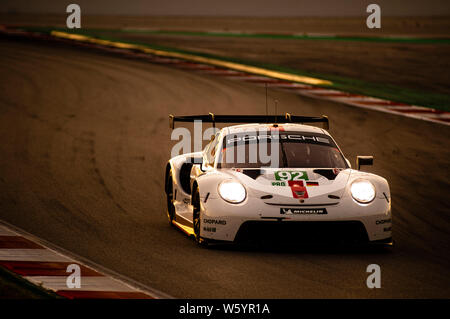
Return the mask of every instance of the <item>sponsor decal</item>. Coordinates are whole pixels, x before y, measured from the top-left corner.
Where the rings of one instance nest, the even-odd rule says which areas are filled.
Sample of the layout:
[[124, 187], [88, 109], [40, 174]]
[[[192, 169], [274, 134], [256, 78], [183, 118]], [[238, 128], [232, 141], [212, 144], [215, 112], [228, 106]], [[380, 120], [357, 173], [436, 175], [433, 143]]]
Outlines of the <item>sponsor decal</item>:
[[308, 180], [308, 176], [306, 171], [277, 171], [275, 172], [274, 173], [275, 179], [281, 181], [293, 181], [304, 180]]
[[206, 224], [211, 224], [222, 225], [226, 225], [226, 221], [224, 220], [209, 219], [205, 219], [202, 221]]
[[326, 208], [280, 208], [280, 214], [287, 215], [314, 215], [327, 214], [327, 212]]
[[387, 223], [391, 223], [392, 221], [392, 219], [390, 218], [388, 219], [376, 220], [376, 225], [379, 225]]
[[308, 195], [307, 190], [303, 183], [303, 181], [288, 181], [288, 184], [290, 187], [294, 198], [302, 198], [300, 199], [308, 198]]
[[203, 227], [203, 230], [209, 232], [216, 232], [216, 228], [214, 227]]
[[[271, 182], [272, 186], [287, 186], [286, 182], [284, 181], [278, 181], [274, 182]], [[319, 183], [317, 182], [306, 182], [306, 186], [310, 186], [308, 187], [315, 186], [319, 186]]]
[[[234, 137], [227, 139], [226, 145], [231, 144], [242, 142], [246, 142], [262, 140], [289, 140], [305, 142], [319, 143], [330, 144], [330, 140], [326, 138], [317, 136], [307, 136], [299, 134], [272, 134], [274, 135], [266, 134], [262, 134], [258, 135], [254, 134]], [[231, 133], [230, 136], [234, 136]]]
[[306, 182], [306, 186], [319, 186], [319, 183], [317, 182]]

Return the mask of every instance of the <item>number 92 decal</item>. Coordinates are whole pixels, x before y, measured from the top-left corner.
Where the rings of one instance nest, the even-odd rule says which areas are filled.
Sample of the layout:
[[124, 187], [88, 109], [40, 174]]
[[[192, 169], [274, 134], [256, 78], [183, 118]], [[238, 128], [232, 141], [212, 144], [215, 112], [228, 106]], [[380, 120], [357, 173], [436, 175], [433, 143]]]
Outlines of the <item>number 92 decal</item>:
[[279, 181], [291, 181], [304, 180], [308, 180], [308, 176], [306, 171], [277, 171], [273, 174], [275, 175], [275, 179]]

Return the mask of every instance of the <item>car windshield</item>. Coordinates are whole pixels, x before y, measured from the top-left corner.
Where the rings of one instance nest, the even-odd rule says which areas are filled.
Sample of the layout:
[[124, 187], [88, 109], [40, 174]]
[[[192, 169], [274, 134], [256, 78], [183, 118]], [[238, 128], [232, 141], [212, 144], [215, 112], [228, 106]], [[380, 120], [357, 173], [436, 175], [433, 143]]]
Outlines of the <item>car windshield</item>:
[[270, 166], [284, 168], [348, 168], [347, 164], [343, 156], [332, 139], [328, 136], [324, 134], [307, 133], [297, 132], [286, 132], [282, 131], [274, 133], [255, 133], [251, 134], [247, 133], [231, 134], [224, 137], [223, 147], [218, 164], [218, 168], [257, 168]]

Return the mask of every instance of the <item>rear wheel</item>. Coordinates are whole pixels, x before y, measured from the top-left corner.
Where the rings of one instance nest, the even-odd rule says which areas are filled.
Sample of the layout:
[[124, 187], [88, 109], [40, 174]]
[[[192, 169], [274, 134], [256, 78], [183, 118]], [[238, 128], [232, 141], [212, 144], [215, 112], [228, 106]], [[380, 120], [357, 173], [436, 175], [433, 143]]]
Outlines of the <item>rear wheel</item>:
[[175, 207], [173, 203], [174, 199], [173, 192], [173, 187], [172, 170], [170, 170], [166, 181], [166, 187], [167, 207], [167, 213], [169, 220], [169, 221], [171, 225], [174, 219], [175, 221]]
[[202, 246], [206, 246], [208, 245], [208, 241], [200, 236], [201, 225], [200, 210], [200, 196], [198, 188], [196, 187], [193, 192], [192, 196], [193, 214], [193, 228], [195, 239], [198, 244]]

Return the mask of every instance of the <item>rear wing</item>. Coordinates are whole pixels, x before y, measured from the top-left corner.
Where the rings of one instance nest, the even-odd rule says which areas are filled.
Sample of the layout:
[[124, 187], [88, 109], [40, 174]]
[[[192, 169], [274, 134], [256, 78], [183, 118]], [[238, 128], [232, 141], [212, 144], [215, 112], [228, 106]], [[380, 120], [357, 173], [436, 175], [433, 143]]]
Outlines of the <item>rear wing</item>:
[[327, 116], [323, 115], [320, 117], [294, 116], [289, 113], [285, 113], [285, 115], [217, 115], [210, 113], [207, 115], [201, 115], [179, 116], [169, 115], [169, 125], [172, 130], [175, 126], [175, 122], [188, 122], [201, 121], [207, 123], [212, 123], [213, 127], [215, 127], [215, 123], [271, 123], [276, 124], [280, 122], [283, 123], [296, 123], [300, 124], [309, 123], [323, 123], [323, 128], [329, 131], [329, 120]]

